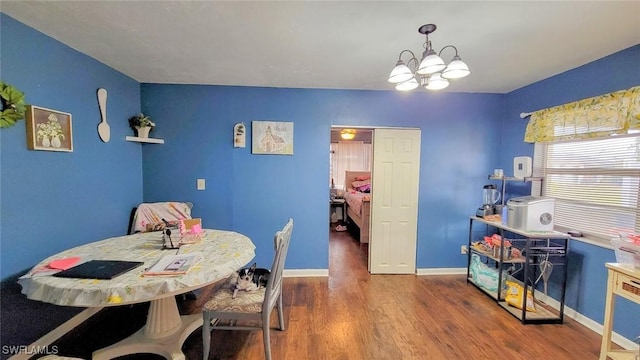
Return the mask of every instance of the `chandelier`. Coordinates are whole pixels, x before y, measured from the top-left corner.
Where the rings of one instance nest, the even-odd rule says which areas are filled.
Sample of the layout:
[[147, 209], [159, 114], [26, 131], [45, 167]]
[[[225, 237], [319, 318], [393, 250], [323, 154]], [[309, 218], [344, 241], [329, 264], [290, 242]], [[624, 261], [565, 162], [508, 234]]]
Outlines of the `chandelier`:
[[[413, 90], [419, 86], [422, 86], [430, 90], [438, 90], [446, 88], [449, 84], [449, 79], [453, 79], [465, 77], [471, 73], [466, 63], [464, 63], [459, 55], [456, 47], [452, 45], [448, 45], [442, 48], [437, 55], [433, 49], [428, 35], [432, 33], [438, 28], [433, 24], [427, 24], [419, 27], [418, 32], [425, 35], [426, 40], [424, 44], [424, 51], [420, 62], [411, 50], [402, 50], [395, 67], [390, 74], [388, 81], [395, 84], [396, 90], [405, 91]], [[455, 55], [447, 65], [441, 57], [443, 51], [448, 48], [455, 49]], [[411, 58], [405, 63], [402, 59], [403, 54], [410, 54]]]

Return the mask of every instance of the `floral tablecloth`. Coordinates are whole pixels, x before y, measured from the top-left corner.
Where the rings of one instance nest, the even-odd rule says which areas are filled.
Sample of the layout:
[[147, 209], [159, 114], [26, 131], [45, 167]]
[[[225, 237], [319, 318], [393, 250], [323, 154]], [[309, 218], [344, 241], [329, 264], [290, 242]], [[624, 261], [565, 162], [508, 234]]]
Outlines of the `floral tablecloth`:
[[27, 274], [18, 280], [24, 294], [30, 299], [66, 306], [91, 307], [100, 307], [142, 302], [182, 293], [205, 286], [225, 278], [251, 261], [255, 255], [255, 246], [248, 237], [235, 232], [205, 229], [200, 243], [180, 246], [179, 254], [198, 252], [203, 255], [203, 260], [196, 264], [186, 274], [177, 276], [160, 276], [146, 277], [141, 274], [165, 255], [174, 254], [179, 250], [162, 250], [162, 232], [151, 232], [111, 238], [84, 245], [61, 252], [42, 261], [34, 269], [42, 268], [54, 260], [70, 257], [81, 257], [82, 261], [95, 260], [113, 260], [144, 261], [145, 264], [111, 280], [58, 278], [49, 275]]

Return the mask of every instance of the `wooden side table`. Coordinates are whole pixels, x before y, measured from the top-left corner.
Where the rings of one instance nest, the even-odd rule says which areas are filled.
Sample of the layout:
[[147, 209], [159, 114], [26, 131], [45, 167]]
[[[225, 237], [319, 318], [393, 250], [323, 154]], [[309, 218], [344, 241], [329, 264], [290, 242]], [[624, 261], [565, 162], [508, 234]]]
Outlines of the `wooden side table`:
[[617, 263], [605, 263], [608, 270], [608, 280], [604, 318], [604, 324], [600, 356], [599, 359], [604, 360], [608, 357], [615, 360], [622, 359], [635, 360], [640, 355], [638, 351], [628, 350], [611, 350], [611, 339], [613, 323], [613, 314], [615, 307], [615, 295], [621, 296], [640, 305], [640, 270], [634, 269], [628, 265], [625, 266]]

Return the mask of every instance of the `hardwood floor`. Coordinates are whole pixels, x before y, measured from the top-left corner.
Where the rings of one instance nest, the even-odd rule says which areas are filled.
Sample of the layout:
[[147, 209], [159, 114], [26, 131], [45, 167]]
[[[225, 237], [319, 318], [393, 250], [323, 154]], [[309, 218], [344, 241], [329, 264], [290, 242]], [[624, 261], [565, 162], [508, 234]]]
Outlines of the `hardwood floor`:
[[[464, 276], [369, 275], [367, 271], [367, 247], [359, 244], [347, 234], [332, 231], [330, 238], [329, 278], [284, 278], [284, 296], [286, 331], [271, 330], [272, 355], [274, 359], [527, 359], [598, 359], [601, 336], [566, 317], [563, 325], [524, 325], [476, 288], [466, 283]], [[134, 331], [144, 323], [145, 306], [135, 308], [111, 309], [100, 314], [57, 343], [62, 354], [89, 358], [92, 351]], [[210, 359], [263, 359], [262, 331], [213, 331]], [[202, 359], [201, 331], [196, 331], [186, 341], [183, 347], [187, 359]], [[204, 289], [197, 300], [186, 301], [181, 304], [181, 312], [197, 313], [214, 286]], [[160, 358], [151, 355], [133, 355], [121, 359], [153, 359]], [[274, 312], [272, 319], [274, 328], [277, 320]], [[128, 325], [122, 327], [123, 319]]]

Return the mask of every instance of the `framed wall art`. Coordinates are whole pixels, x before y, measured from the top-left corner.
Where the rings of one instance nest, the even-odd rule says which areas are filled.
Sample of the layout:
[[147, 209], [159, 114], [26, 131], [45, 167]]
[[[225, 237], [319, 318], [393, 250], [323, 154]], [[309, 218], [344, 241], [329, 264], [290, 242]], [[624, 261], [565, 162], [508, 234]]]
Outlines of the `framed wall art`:
[[33, 105], [28, 105], [26, 115], [27, 147], [31, 150], [59, 151], [64, 152], [73, 152], [72, 126], [72, 114]]
[[293, 122], [258, 121], [252, 121], [252, 154], [259, 154], [293, 155]]

